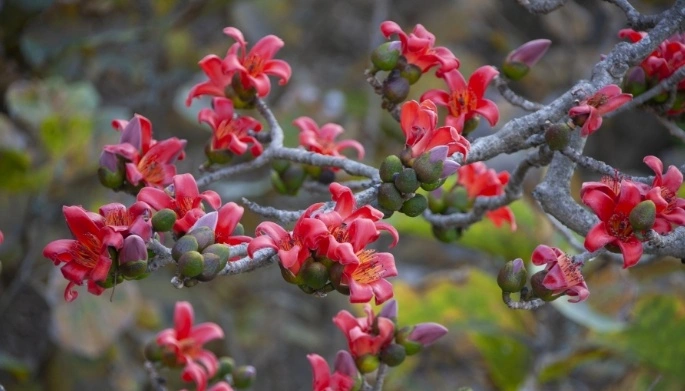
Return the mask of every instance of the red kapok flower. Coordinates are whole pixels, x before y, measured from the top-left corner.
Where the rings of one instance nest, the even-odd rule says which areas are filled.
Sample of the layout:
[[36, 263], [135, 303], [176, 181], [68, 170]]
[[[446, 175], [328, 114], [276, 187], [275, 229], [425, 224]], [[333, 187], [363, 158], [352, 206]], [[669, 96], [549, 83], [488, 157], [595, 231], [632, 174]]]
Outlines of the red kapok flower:
[[434, 47], [435, 40], [435, 36], [427, 30], [421, 24], [417, 24], [412, 33], [406, 34], [399, 25], [391, 21], [386, 21], [381, 24], [380, 28], [383, 35], [387, 38], [396, 33], [399, 38], [401, 45], [400, 51], [401, 55], [405, 57], [408, 63], [417, 66], [423, 73], [427, 72], [430, 68], [436, 65], [440, 65], [438, 72], [443, 73], [459, 67], [459, 61], [450, 50], [444, 47]]
[[567, 255], [558, 248], [541, 245], [537, 246], [532, 255], [532, 263], [539, 266], [545, 265], [546, 274], [542, 282], [544, 287], [554, 292], [555, 295], [564, 294], [574, 297], [570, 302], [578, 303], [585, 300], [589, 295], [589, 291], [580, 270], [579, 265], [575, 264]]
[[670, 227], [670, 223], [678, 225], [685, 225], [685, 199], [676, 196], [683, 182], [683, 175], [676, 166], [670, 165], [665, 175], [663, 173], [663, 164], [659, 158], [649, 155], [642, 160], [655, 172], [655, 178], [652, 184], [652, 189], [647, 193], [646, 198], [653, 201], [656, 207], [657, 220], [666, 220], [666, 226]]
[[4, 235], [2, 231], [0, 231], [0, 243], [1, 245], [4, 241]]
[[335, 371], [331, 375], [329, 366], [325, 359], [316, 354], [308, 354], [307, 357], [313, 370], [313, 391], [351, 391], [355, 384], [355, 378], [358, 374], [354, 361], [350, 354], [346, 351], [341, 350], [337, 353], [335, 363]]
[[158, 142], [152, 138], [152, 125], [148, 119], [136, 113], [131, 121], [117, 120], [112, 120], [112, 126], [121, 132], [120, 144], [106, 145], [103, 153], [116, 155], [122, 157], [126, 162], [126, 180], [136, 187], [142, 182], [146, 185], [160, 188], [170, 184], [173, 177], [176, 173], [175, 161], [183, 159], [186, 141], [174, 137]]
[[631, 94], [622, 93], [620, 87], [612, 84], [604, 87], [598, 91], [591, 97], [583, 101], [577, 106], [570, 109], [568, 115], [573, 120], [576, 125], [582, 126], [581, 136], [587, 137], [601, 127], [603, 115], [615, 110], [626, 103], [633, 99]]
[[262, 128], [261, 123], [252, 117], [246, 116], [234, 116], [234, 107], [231, 100], [221, 97], [215, 97], [212, 102], [213, 109], [205, 108], [200, 111], [198, 117], [199, 122], [205, 122], [213, 129], [213, 135], [211, 143], [212, 150], [229, 150], [236, 155], [241, 155], [245, 153], [249, 147], [251, 154], [256, 157], [262, 154], [263, 148], [260, 142], [250, 135], [249, 131], [259, 132]]
[[[488, 168], [483, 162], [478, 162], [462, 166], [458, 170], [458, 183], [466, 189], [468, 198], [472, 200], [480, 196], [489, 197], [498, 196], [504, 194], [505, 187], [509, 180], [509, 173], [505, 171], [498, 173], [494, 170]], [[514, 214], [510, 208], [505, 206], [492, 211], [486, 212], [486, 216], [499, 228], [504, 222], [508, 222], [513, 232], [517, 228]]]
[[166, 329], [157, 334], [156, 341], [159, 346], [176, 355], [176, 364], [185, 366], [181, 376], [184, 381], [193, 381], [197, 386], [197, 391], [202, 391], [206, 389], [208, 379], [215, 375], [219, 366], [217, 358], [211, 351], [203, 349], [203, 345], [212, 340], [225, 337], [222, 329], [214, 323], [209, 322], [193, 325], [194, 321], [193, 307], [187, 302], [176, 302], [174, 317], [174, 328]]
[[258, 96], [261, 97], [268, 95], [271, 85], [267, 75], [271, 75], [280, 77], [279, 85], [285, 85], [288, 81], [291, 75], [291, 68], [284, 60], [274, 60], [273, 56], [284, 44], [281, 39], [273, 35], [268, 35], [257, 42], [249, 52], [247, 50], [247, 43], [239, 29], [232, 27], [228, 27], [223, 30], [225, 34], [235, 39], [237, 42], [230, 47], [224, 61], [229, 71], [236, 71], [240, 76], [242, 84], [246, 89], [255, 88]]
[[185, 102], [186, 106], [190, 106], [193, 98], [204, 95], [222, 97], [226, 97], [226, 88], [231, 85], [234, 73], [234, 71], [229, 69], [227, 65], [223, 59], [213, 54], [211, 54], [204, 57], [198, 64], [208, 78], [208, 80], [197, 84], [191, 88]]
[[456, 69], [445, 73], [441, 75], [449, 88], [449, 92], [437, 89], [433, 89], [426, 92], [421, 96], [420, 101], [428, 99], [436, 104], [448, 107], [448, 114], [444, 124], [455, 127], [461, 134], [466, 122], [478, 115], [484, 117], [492, 127], [499, 121], [499, 111], [495, 103], [483, 97], [490, 81], [500, 73], [492, 66], [482, 66], [475, 71], [468, 80], [468, 84], [460, 72]]
[[89, 213], [80, 206], [63, 206], [63, 213], [74, 239], [62, 239], [53, 241], [46, 245], [43, 251], [43, 256], [50, 259], [57, 265], [64, 263], [61, 269], [62, 274], [69, 282], [65, 291], [64, 296], [66, 301], [74, 301], [79, 294], [72, 289], [76, 285], [81, 285], [87, 280], [88, 290], [91, 294], [99, 295], [105, 290], [96, 283], [106, 280], [112, 262], [108, 250], [108, 246], [119, 250], [123, 244], [123, 237], [109, 226], [105, 225], [101, 216], [93, 213]]
[[386, 346], [392, 342], [394, 335], [394, 324], [392, 320], [380, 316], [376, 318], [369, 304], [365, 306], [366, 317], [356, 318], [349, 312], [344, 310], [339, 312], [333, 319], [333, 321], [346, 337], [348, 342], [349, 351], [355, 359], [368, 354], [373, 355], [378, 355], [382, 348]]
[[151, 217], [151, 210], [150, 206], [143, 202], [136, 202], [128, 208], [124, 205], [119, 203], [112, 203], [104, 205], [99, 209], [99, 213], [104, 219], [104, 223], [125, 237], [132, 234], [139, 236], [146, 242], [150, 240], [152, 234]]
[[642, 242], [636, 237], [629, 219], [630, 213], [636, 205], [642, 201], [640, 190], [632, 181], [621, 180], [619, 194], [614, 194], [608, 186], [597, 183], [584, 183], [581, 192], [582, 201], [593, 210], [600, 220], [587, 234], [584, 245], [588, 251], [595, 251], [607, 245], [615, 245], [619, 247], [624, 259], [624, 268], [632, 267], [638, 262], [643, 252]]
[[221, 204], [220, 196], [216, 192], [208, 190], [200, 194], [196, 182], [192, 174], [181, 174], [173, 177], [174, 191], [175, 197], [172, 197], [164, 191], [160, 189], [145, 187], [138, 194], [137, 199], [151, 205], [154, 209], [159, 210], [167, 208], [175, 211], [178, 217], [173, 227], [174, 232], [178, 234], [183, 234], [205, 213], [201, 210], [203, 200], [207, 202], [212, 208], [217, 209]]
[[350, 303], [366, 303], [375, 297], [375, 304], [380, 304], [392, 298], [393, 294], [392, 284], [384, 278], [398, 276], [393, 254], [383, 252], [379, 253], [372, 249], [366, 249], [367, 245], [373, 242], [380, 236], [373, 221], [366, 219], [359, 219], [352, 222], [347, 230], [347, 241], [339, 244], [330, 258], [345, 265], [340, 283], [350, 288]]
[[438, 147], [448, 146], [447, 156], [452, 156], [455, 152], [459, 152], [466, 156], [470, 148], [470, 142], [460, 134], [460, 128], [456, 128], [450, 125], [441, 127], [436, 129], [437, 119], [437, 108], [431, 100], [423, 100], [420, 104], [416, 101], [411, 100], [405, 103], [402, 107], [400, 122], [401, 127], [406, 137], [406, 147], [411, 149], [411, 153], [412, 157], [417, 157]]
[[347, 140], [336, 142], [335, 140], [344, 130], [340, 125], [332, 123], [324, 124], [320, 129], [315, 121], [308, 117], [303, 116], [294, 120], [293, 124], [300, 129], [299, 141], [302, 146], [309, 151], [315, 152], [320, 154], [339, 157], [342, 156], [340, 152], [347, 148], [353, 148], [357, 153], [357, 159], [360, 160], [364, 158], [364, 148], [360, 143], [354, 140]]

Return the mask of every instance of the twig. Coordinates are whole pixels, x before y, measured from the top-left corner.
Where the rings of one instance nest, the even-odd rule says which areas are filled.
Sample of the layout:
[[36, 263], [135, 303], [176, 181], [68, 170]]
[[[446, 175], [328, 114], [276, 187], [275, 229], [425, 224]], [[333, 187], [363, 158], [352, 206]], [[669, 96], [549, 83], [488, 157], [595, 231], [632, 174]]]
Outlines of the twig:
[[304, 210], [294, 211], [287, 211], [279, 209], [269, 206], [262, 206], [246, 198], [242, 198], [243, 203], [247, 208], [253, 212], [262, 216], [268, 218], [276, 219], [282, 223], [287, 224], [296, 221], [304, 212]]
[[229, 262], [223, 270], [219, 272], [219, 275], [233, 275], [253, 271], [259, 268], [266, 267], [278, 262], [278, 258], [275, 250], [268, 248], [270, 249], [263, 249], [258, 251], [253, 258], [247, 256], [235, 261]]
[[635, 182], [646, 183], [652, 183], [654, 177], [638, 177], [621, 174], [619, 170], [603, 162], [581, 154], [580, 154], [568, 146], [559, 152], [575, 163], [584, 168], [612, 178], [618, 175], [623, 179], [628, 179]]
[[546, 14], [551, 12], [559, 8], [565, 4], [569, 0], [517, 0], [518, 3], [525, 8], [531, 13], [536, 14]]
[[685, 131], [672, 121], [667, 119], [660, 116], [656, 116], [657, 120], [668, 130], [671, 135], [679, 139], [680, 141], [685, 143]]
[[528, 301], [515, 301], [510, 297], [511, 293], [507, 292], [502, 292], [502, 298], [504, 303], [511, 309], [533, 310], [543, 306], [546, 302], [540, 299], [536, 298], [532, 300]]
[[544, 214], [548, 219], [552, 225], [566, 240], [576, 251], [585, 251], [584, 245], [578, 241], [574, 235], [574, 233], [565, 226], [554, 217], [548, 214]]
[[626, 0], [603, 0], [615, 5], [619, 8], [625, 13], [628, 20], [628, 24], [633, 28], [639, 30], [643, 30], [648, 29], [654, 27], [658, 23], [659, 19], [662, 15], [643, 15], [639, 12]]
[[148, 375], [148, 377], [152, 386], [155, 391], [167, 391], [165, 378], [159, 375], [153, 363], [149, 361], [145, 361], [144, 365]]
[[541, 109], [545, 107], [543, 104], [536, 103], [528, 100], [512, 91], [508, 84], [508, 79], [500, 75], [497, 75], [494, 80], [496, 88], [498, 89], [500, 93], [509, 103], [513, 105], [521, 108], [527, 111], [533, 112]]
[[388, 368], [387, 364], [381, 363], [377, 371], [376, 380], [376, 381], [372, 389], [372, 391], [381, 391], [383, 386], [384, 380], [387, 374]]
[[643, 104], [664, 92], [672, 90], [676, 87], [678, 83], [685, 79], [685, 67], [681, 67], [673, 73], [673, 74], [645, 92], [639, 95], [627, 103], [612, 112], [605, 114], [604, 117], [609, 118]]

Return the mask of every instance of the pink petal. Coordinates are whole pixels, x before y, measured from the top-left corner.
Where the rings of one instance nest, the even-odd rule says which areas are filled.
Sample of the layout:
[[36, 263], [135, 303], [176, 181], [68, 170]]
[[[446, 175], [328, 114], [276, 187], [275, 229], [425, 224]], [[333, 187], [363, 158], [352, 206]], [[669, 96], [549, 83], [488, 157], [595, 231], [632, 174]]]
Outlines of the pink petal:
[[175, 307], [174, 316], [174, 329], [176, 332], [176, 339], [181, 340], [188, 338], [190, 335], [194, 320], [194, 315], [192, 306], [189, 302], [181, 301], [176, 303]]
[[601, 191], [596, 190], [586, 192], [582, 197], [582, 202], [586, 205], [590, 207], [599, 218], [601, 221], [606, 221], [612, 216], [614, 212], [615, 204], [614, 200], [605, 193]]
[[430, 89], [421, 95], [420, 99], [422, 102], [428, 100], [438, 105], [444, 106], [448, 107], [449, 105], [450, 96], [448, 92], [442, 90], [436, 89]]
[[286, 62], [282, 60], [272, 60], [267, 63], [263, 69], [263, 73], [270, 75], [275, 76], [279, 78], [279, 85], [285, 85], [289, 80], [291, 76], [292, 72], [290, 65]]
[[479, 68], [473, 73], [469, 79], [468, 84], [468, 89], [476, 95], [479, 99], [483, 97], [485, 91], [490, 83], [499, 73], [494, 67], [487, 65]]
[[175, 202], [167, 193], [160, 189], [148, 187], [143, 187], [145, 188], [141, 189], [137, 196], [137, 200], [144, 202], [148, 204], [156, 210], [159, 210], [167, 208], [175, 209]]
[[265, 62], [273, 58], [276, 52], [284, 46], [284, 42], [278, 37], [274, 35], [267, 35], [254, 44], [253, 48], [251, 49], [250, 54], [260, 58]]
[[392, 284], [387, 281], [388, 280], [383, 279], [379, 279], [379, 280], [370, 284], [375, 297], [375, 304], [379, 305], [392, 298], [393, 294]]
[[372, 288], [368, 285], [363, 285], [358, 283], [354, 280], [350, 279], [349, 283], [350, 293], [350, 303], [368, 303], [372, 299], [374, 294]]
[[328, 364], [325, 359], [320, 356], [316, 354], [308, 354], [307, 357], [311, 366], [313, 374], [313, 384], [312, 386], [314, 391], [325, 390], [329, 386], [330, 380], [330, 368]]
[[641, 256], [643, 252], [643, 247], [641, 242], [634, 238], [632, 238], [625, 242], [623, 241], [615, 241], [620, 248], [624, 258], [623, 268], [628, 268], [633, 266], [638, 263]]
[[478, 102], [478, 105], [474, 111], [479, 114], [487, 120], [491, 126], [495, 126], [498, 121], [499, 117], [499, 111], [497, 105], [493, 102], [487, 99], [483, 99]]
[[595, 251], [603, 247], [608, 244], [613, 242], [618, 241], [616, 238], [608, 233], [604, 222], [600, 222], [591, 229], [588, 233], [585, 239], [584, 243], [584, 247], [589, 251]]

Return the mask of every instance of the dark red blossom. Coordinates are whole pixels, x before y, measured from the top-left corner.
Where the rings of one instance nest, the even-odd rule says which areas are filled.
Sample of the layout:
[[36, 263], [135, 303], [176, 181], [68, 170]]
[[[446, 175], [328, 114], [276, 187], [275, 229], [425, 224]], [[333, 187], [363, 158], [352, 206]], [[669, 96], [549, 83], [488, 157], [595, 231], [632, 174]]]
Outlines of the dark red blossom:
[[112, 120], [112, 126], [121, 132], [120, 143], [113, 145], [106, 145], [103, 149], [103, 155], [100, 162], [109, 162], [108, 169], [113, 172], [113, 157], [118, 156], [125, 161], [126, 179], [132, 185], [137, 186], [142, 183], [146, 186], [161, 188], [169, 184], [176, 173], [175, 161], [183, 159], [186, 141], [174, 137], [161, 141], [157, 141], [152, 138], [152, 125], [148, 119], [136, 113], [131, 121], [121, 120]]
[[558, 248], [540, 245], [533, 252], [531, 261], [536, 265], [541, 266], [545, 266], [546, 273], [542, 283], [544, 287], [552, 291], [556, 295], [565, 294], [574, 298], [568, 301], [576, 303], [583, 301], [589, 296], [589, 291], [587, 286], [581, 273], [579, 265], [573, 262], [571, 258]]
[[229, 49], [224, 61], [228, 70], [237, 72], [245, 89], [255, 88], [259, 97], [265, 97], [270, 91], [271, 84], [267, 75], [272, 75], [280, 78], [279, 85], [285, 85], [288, 81], [291, 75], [291, 68], [284, 60], [272, 59], [275, 54], [284, 44], [282, 40], [276, 36], [272, 35], [268, 35], [257, 42], [249, 52], [247, 49], [247, 44], [241, 31], [233, 27], [228, 27], [223, 30], [225, 34], [231, 37], [237, 41]]
[[663, 164], [659, 158], [649, 155], [642, 160], [655, 172], [655, 177], [652, 184], [652, 188], [647, 193], [646, 198], [654, 202], [656, 209], [657, 220], [666, 220], [662, 223], [670, 229], [670, 224], [685, 225], [685, 199], [678, 197], [677, 193], [683, 182], [683, 175], [678, 168], [672, 165], [668, 169], [665, 175], [663, 172]]
[[106, 224], [100, 215], [88, 212], [80, 206], [64, 206], [63, 211], [66, 221], [74, 239], [62, 239], [53, 241], [46, 245], [43, 251], [43, 256], [50, 259], [57, 265], [64, 263], [61, 269], [62, 274], [69, 282], [65, 290], [64, 297], [66, 301], [72, 301], [77, 298], [78, 293], [72, 289], [76, 285], [82, 285], [85, 280], [88, 286], [88, 292], [99, 296], [105, 289], [97, 284], [106, 279], [112, 263], [108, 249], [111, 247], [118, 250], [123, 246], [123, 236]]
[[447, 156], [450, 156], [457, 152], [461, 153], [466, 157], [470, 148], [470, 144], [468, 140], [462, 136], [458, 129], [452, 126], [444, 126], [436, 129], [437, 121], [437, 108], [433, 102], [429, 100], [423, 100], [420, 104], [416, 101], [411, 100], [405, 103], [402, 107], [400, 122], [401, 127], [406, 139], [405, 144], [407, 148], [411, 149], [411, 153], [412, 157], [417, 157], [436, 148], [448, 146]]
[[146, 243], [150, 239], [152, 234], [151, 215], [151, 209], [148, 204], [139, 201], [135, 203], [128, 208], [124, 205], [119, 203], [112, 203], [104, 205], [99, 208], [99, 213], [104, 219], [105, 224], [121, 234], [124, 238], [130, 235], [136, 235], [142, 238]]
[[[502, 195], [509, 180], [509, 173], [505, 171], [498, 173], [494, 170], [489, 168], [482, 162], [471, 163], [460, 167], [457, 172], [458, 178], [458, 183], [466, 189], [468, 198], [473, 201], [477, 197], [481, 196], [486, 197], [498, 196]], [[517, 227], [514, 214], [508, 206], [504, 206], [494, 210], [486, 212], [486, 216], [499, 228], [504, 222], [508, 222], [513, 232]]]
[[198, 186], [194, 178], [191, 174], [181, 174], [173, 177], [173, 186], [174, 197], [170, 196], [166, 191], [159, 189], [147, 187], [141, 189], [137, 197], [138, 201], [142, 201], [150, 205], [154, 209], [159, 210], [167, 208], [175, 211], [178, 217], [173, 227], [175, 234], [184, 234], [196, 222], [198, 218], [205, 214], [202, 208], [202, 201], [206, 201], [213, 209], [218, 209], [221, 204], [221, 200], [219, 196], [216, 192], [209, 190], [199, 194]]
[[192, 306], [187, 302], [176, 302], [174, 314], [174, 328], [166, 329], [157, 334], [156, 341], [161, 348], [175, 356], [176, 364], [184, 367], [181, 377], [184, 381], [191, 381], [195, 383], [198, 391], [204, 391], [207, 386], [207, 381], [215, 375], [219, 366], [217, 358], [211, 351], [203, 349], [203, 345], [211, 340], [223, 338], [224, 334], [222, 329], [214, 323], [208, 322], [194, 325], [194, 315]]
[[426, 29], [421, 24], [417, 24], [412, 33], [406, 34], [399, 25], [391, 21], [386, 21], [382, 23], [380, 28], [382, 33], [386, 38], [390, 38], [394, 33], [398, 36], [400, 40], [399, 50], [401, 55], [405, 57], [408, 63], [416, 66], [424, 73], [434, 66], [439, 65], [438, 73], [443, 73], [459, 67], [459, 61], [450, 50], [444, 47], [435, 47], [435, 36]]
[[573, 120], [576, 125], [582, 126], [581, 135], [585, 137], [590, 135], [600, 128], [602, 121], [602, 116], [615, 110], [626, 103], [632, 100], [632, 94], [622, 93], [620, 86], [611, 84], [604, 87], [598, 91], [591, 97], [585, 100], [581, 101], [579, 105], [574, 107], [569, 110], [569, 117]]
[[421, 97], [421, 101], [428, 99], [439, 105], [447, 107], [448, 114], [444, 123], [455, 128], [462, 134], [465, 123], [478, 115], [484, 117], [492, 127], [498, 122], [499, 112], [496, 103], [484, 98], [485, 92], [489, 84], [499, 73], [493, 66], [482, 66], [473, 73], [467, 83], [462, 74], [457, 69], [441, 74], [449, 89], [449, 92], [437, 89], [432, 89], [424, 93]]
[[355, 140], [345, 140], [337, 142], [334, 140], [345, 131], [340, 125], [333, 123], [329, 123], [325, 124], [319, 128], [315, 121], [308, 117], [299, 117], [293, 121], [293, 124], [300, 129], [299, 141], [302, 146], [309, 151], [315, 152], [324, 155], [339, 157], [342, 156], [341, 151], [347, 148], [351, 148], [356, 151], [358, 160], [362, 160], [364, 156], [364, 149], [362, 145]]
[[222, 97], [214, 97], [212, 103], [213, 109], [205, 108], [200, 111], [198, 115], [199, 122], [207, 123], [212, 129], [213, 133], [211, 144], [212, 150], [228, 150], [237, 155], [243, 155], [249, 148], [251, 153], [254, 157], [261, 155], [263, 148], [260, 142], [253, 137], [249, 132], [259, 132], [262, 128], [261, 122], [249, 116], [235, 115], [232, 101]]

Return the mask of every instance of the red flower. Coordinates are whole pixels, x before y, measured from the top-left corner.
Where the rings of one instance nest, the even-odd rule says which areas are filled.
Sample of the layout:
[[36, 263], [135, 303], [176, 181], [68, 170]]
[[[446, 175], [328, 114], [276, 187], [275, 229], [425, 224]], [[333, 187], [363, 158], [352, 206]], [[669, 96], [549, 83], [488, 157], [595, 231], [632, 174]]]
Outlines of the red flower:
[[412, 157], [416, 157], [435, 148], [448, 146], [447, 156], [451, 156], [456, 152], [461, 152], [465, 158], [471, 146], [468, 140], [461, 135], [458, 129], [452, 126], [445, 126], [436, 129], [437, 119], [437, 109], [434, 103], [429, 100], [423, 100], [420, 105], [417, 101], [412, 100], [405, 103], [402, 107], [400, 123], [406, 138], [406, 147], [411, 149], [412, 153]]
[[555, 295], [564, 294], [574, 297], [570, 302], [578, 303], [585, 300], [589, 296], [589, 291], [580, 270], [579, 265], [575, 264], [564, 252], [557, 248], [544, 245], [537, 246], [532, 255], [532, 263], [539, 266], [545, 265], [546, 274], [542, 282], [544, 287], [554, 292]]
[[122, 204], [118, 203], [110, 203], [99, 208], [99, 213], [104, 219], [104, 223], [123, 236], [126, 237], [132, 234], [139, 236], [146, 242], [149, 241], [152, 235], [151, 216], [150, 206], [143, 202], [136, 202], [128, 208]]
[[587, 234], [584, 245], [588, 251], [595, 251], [607, 245], [617, 245], [624, 256], [624, 268], [632, 267], [638, 262], [643, 250], [642, 243], [636, 236], [629, 220], [630, 213], [635, 206], [643, 200], [637, 185], [630, 181], [624, 180], [620, 182], [620, 189], [617, 195], [609, 186], [599, 183], [584, 183], [581, 192], [582, 201], [593, 210], [600, 220]]
[[[675, 34], [664, 41], [640, 64], [647, 75], [655, 79], [655, 83], [672, 75], [676, 70], [685, 65], [685, 34]], [[619, 37], [628, 39], [632, 42], [638, 42], [647, 35], [645, 32], [639, 32], [629, 29], [624, 29], [619, 31]], [[685, 82], [681, 81], [678, 85], [679, 89], [685, 88]]]
[[482, 66], [474, 72], [467, 83], [461, 73], [456, 69], [445, 73], [440, 76], [444, 79], [450, 91], [448, 92], [436, 89], [429, 90], [421, 96], [420, 101], [428, 99], [437, 104], [448, 108], [448, 114], [444, 124], [454, 127], [461, 133], [464, 128], [464, 123], [477, 115], [484, 117], [493, 127], [498, 121], [499, 117], [498, 109], [495, 103], [483, 97], [489, 83], [499, 73], [493, 66]]
[[4, 235], [2, 231], [0, 231], [0, 243], [1, 245], [4, 241]]
[[108, 247], [119, 249], [123, 246], [123, 237], [110, 227], [105, 225], [101, 216], [93, 213], [89, 213], [80, 206], [64, 206], [63, 211], [68, 226], [75, 240], [63, 239], [53, 241], [46, 245], [43, 251], [43, 256], [50, 259], [57, 265], [64, 263], [61, 269], [63, 276], [70, 281], [65, 290], [64, 296], [66, 301], [74, 301], [79, 294], [72, 289], [76, 285], [81, 285], [87, 280], [88, 290], [91, 294], [99, 295], [105, 290], [96, 283], [106, 280], [112, 261], [109, 256]]
[[354, 361], [348, 352], [342, 350], [337, 353], [335, 363], [335, 370], [331, 376], [330, 372], [330, 368], [326, 360], [316, 354], [310, 354], [306, 356], [309, 361], [313, 372], [313, 391], [351, 391], [355, 384], [355, 378], [358, 374]]
[[250, 145], [250, 151], [254, 157], [261, 155], [263, 148], [260, 142], [250, 135], [249, 131], [259, 132], [262, 128], [261, 123], [252, 117], [246, 116], [234, 116], [234, 108], [231, 100], [221, 97], [215, 97], [212, 102], [213, 104], [213, 109], [205, 108], [200, 111], [198, 117], [199, 122], [205, 122], [212, 128], [213, 132], [211, 147], [214, 150], [229, 150], [236, 155], [241, 155], [245, 153]]
[[119, 120], [112, 121], [112, 126], [121, 132], [120, 144], [105, 145], [103, 154], [118, 155], [126, 161], [126, 180], [136, 187], [142, 182], [147, 186], [162, 188], [169, 184], [176, 173], [175, 161], [184, 159], [184, 149], [186, 142], [175, 137], [158, 142], [152, 138], [152, 125], [148, 119], [140, 115], [136, 114], [131, 121]]
[[240, 30], [233, 27], [228, 27], [223, 30], [225, 34], [235, 39], [237, 42], [230, 47], [224, 61], [228, 70], [237, 72], [240, 76], [241, 83], [246, 89], [255, 88], [258, 96], [261, 97], [268, 95], [271, 85], [267, 75], [271, 75], [280, 77], [279, 85], [285, 85], [288, 81], [291, 75], [291, 68], [284, 60], [274, 60], [273, 56], [284, 44], [281, 39], [273, 35], [268, 35], [257, 42], [249, 52], [247, 50], [247, 44]]
[[159, 346], [176, 355], [176, 364], [185, 366], [181, 376], [184, 381], [193, 381], [197, 386], [197, 391], [202, 391], [206, 389], [208, 379], [216, 374], [219, 364], [217, 358], [211, 351], [203, 349], [203, 345], [212, 340], [225, 337], [222, 329], [217, 325], [211, 322], [203, 323], [193, 326], [194, 320], [193, 307], [187, 302], [176, 302], [174, 317], [174, 328], [166, 329], [157, 334], [156, 341]]
[[358, 160], [362, 160], [364, 156], [364, 148], [360, 143], [354, 140], [347, 140], [336, 142], [335, 138], [345, 130], [340, 125], [332, 123], [328, 123], [319, 128], [317, 124], [309, 117], [299, 117], [293, 121], [293, 124], [300, 129], [299, 143], [309, 151], [315, 152], [320, 154], [339, 157], [342, 150], [348, 148], [352, 148], [356, 150]]
[[304, 263], [311, 255], [310, 248], [314, 248], [319, 241], [329, 233], [326, 227], [321, 221], [315, 219], [307, 218], [311, 210], [316, 210], [323, 204], [315, 204], [308, 209], [296, 223], [293, 231], [290, 233], [277, 224], [272, 222], [264, 222], [258, 225], [255, 230], [255, 237], [248, 246], [248, 255], [253, 258], [257, 251], [267, 247], [277, 251], [282, 266], [290, 270], [294, 275], [298, 274], [300, 269]]
[[164, 191], [159, 189], [148, 187], [142, 188], [137, 197], [138, 201], [142, 201], [152, 206], [154, 209], [159, 210], [167, 208], [175, 211], [178, 217], [173, 229], [176, 234], [183, 234], [205, 213], [202, 209], [202, 200], [206, 201], [212, 208], [217, 209], [221, 204], [221, 200], [219, 196], [216, 192], [210, 190], [200, 193], [194, 178], [191, 174], [181, 174], [173, 177], [174, 189], [175, 197], [172, 197]]
[[229, 202], [221, 207], [218, 211], [217, 216], [218, 218], [215, 230], [215, 243], [222, 243], [231, 246], [251, 241], [252, 237], [241, 235], [234, 235], [235, 230], [242, 217], [245, 209], [233, 202]]
[[224, 60], [213, 54], [211, 54], [204, 57], [198, 64], [209, 79], [196, 85], [191, 88], [185, 102], [186, 106], [190, 106], [193, 98], [204, 95], [222, 97], [226, 97], [226, 88], [231, 85], [234, 73], [234, 70], [230, 70]]
[[598, 91], [591, 97], [583, 101], [577, 106], [570, 109], [568, 115], [573, 120], [576, 125], [582, 126], [581, 136], [587, 137], [601, 127], [603, 115], [615, 110], [632, 99], [632, 94], [621, 93], [621, 88], [612, 84], [604, 87]]
[[[487, 168], [483, 162], [478, 162], [462, 166], [458, 170], [458, 183], [464, 187], [470, 200], [475, 200], [475, 198], [480, 196], [489, 197], [498, 196], [504, 194], [505, 187], [509, 180], [509, 173], [504, 170], [498, 174], [495, 170]], [[512, 231], [516, 230], [515, 216], [510, 208], [505, 206], [492, 211], [486, 212], [486, 215], [498, 228], [505, 222], [509, 223]]]
[[387, 38], [396, 33], [400, 40], [400, 54], [405, 57], [408, 63], [417, 66], [423, 73], [427, 72], [430, 68], [436, 65], [440, 65], [438, 72], [443, 73], [458, 68], [460, 64], [459, 61], [450, 50], [444, 47], [434, 47], [435, 40], [435, 36], [427, 30], [421, 24], [417, 24], [411, 34], [406, 34], [399, 25], [391, 21], [386, 21], [382, 23], [380, 28], [383, 35]]
[[389, 253], [379, 253], [371, 249], [366, 249], [367, 245], [373, 242], [379, 237], [379, 233], [374, 222], [369, 219], [357, 219], [350, 224], [346, 234], [346, 241], [335, 246], [330, 258], [345, 265], [341, 280], [342, 285], [348, 286], [350, 290], [350, 303], [367, 303], [374, 297], [377, 305], [391, 299], [393, 295], [392, 285], [385, 278], [397, 276], [398, 274], [395, 264], [393, 255]]
[[661, 222], [670, 232], [670, 223], [678, 225], [685, 225], [685, 199], [677, 197], [677, 193], [683, 182], [683, 174], [675, 166], [670, 165], [665, 175], [662, 174], [663, 170], [663, 164], [659, 158], [649, 155], [642, 160], [655, 172], [655, 178], [652, 184], [652, 188], [647, 193], [646, 198], [653, 201], [656, 207], [657, 220], [666, 220]]
[[348, 343], [349, 351], [355, 359], [368, 354], [373, 355], [378, 355], [382, 348], [390, 344], [394, 337], [394, 325], [393, 321], [384, 317], [376, 317], [368, 303], [365, 307], [366, 317], [356, 318], [350, 313], [344, 310], [339, 312], [332, 320], [336, 325], [346, 336]]

